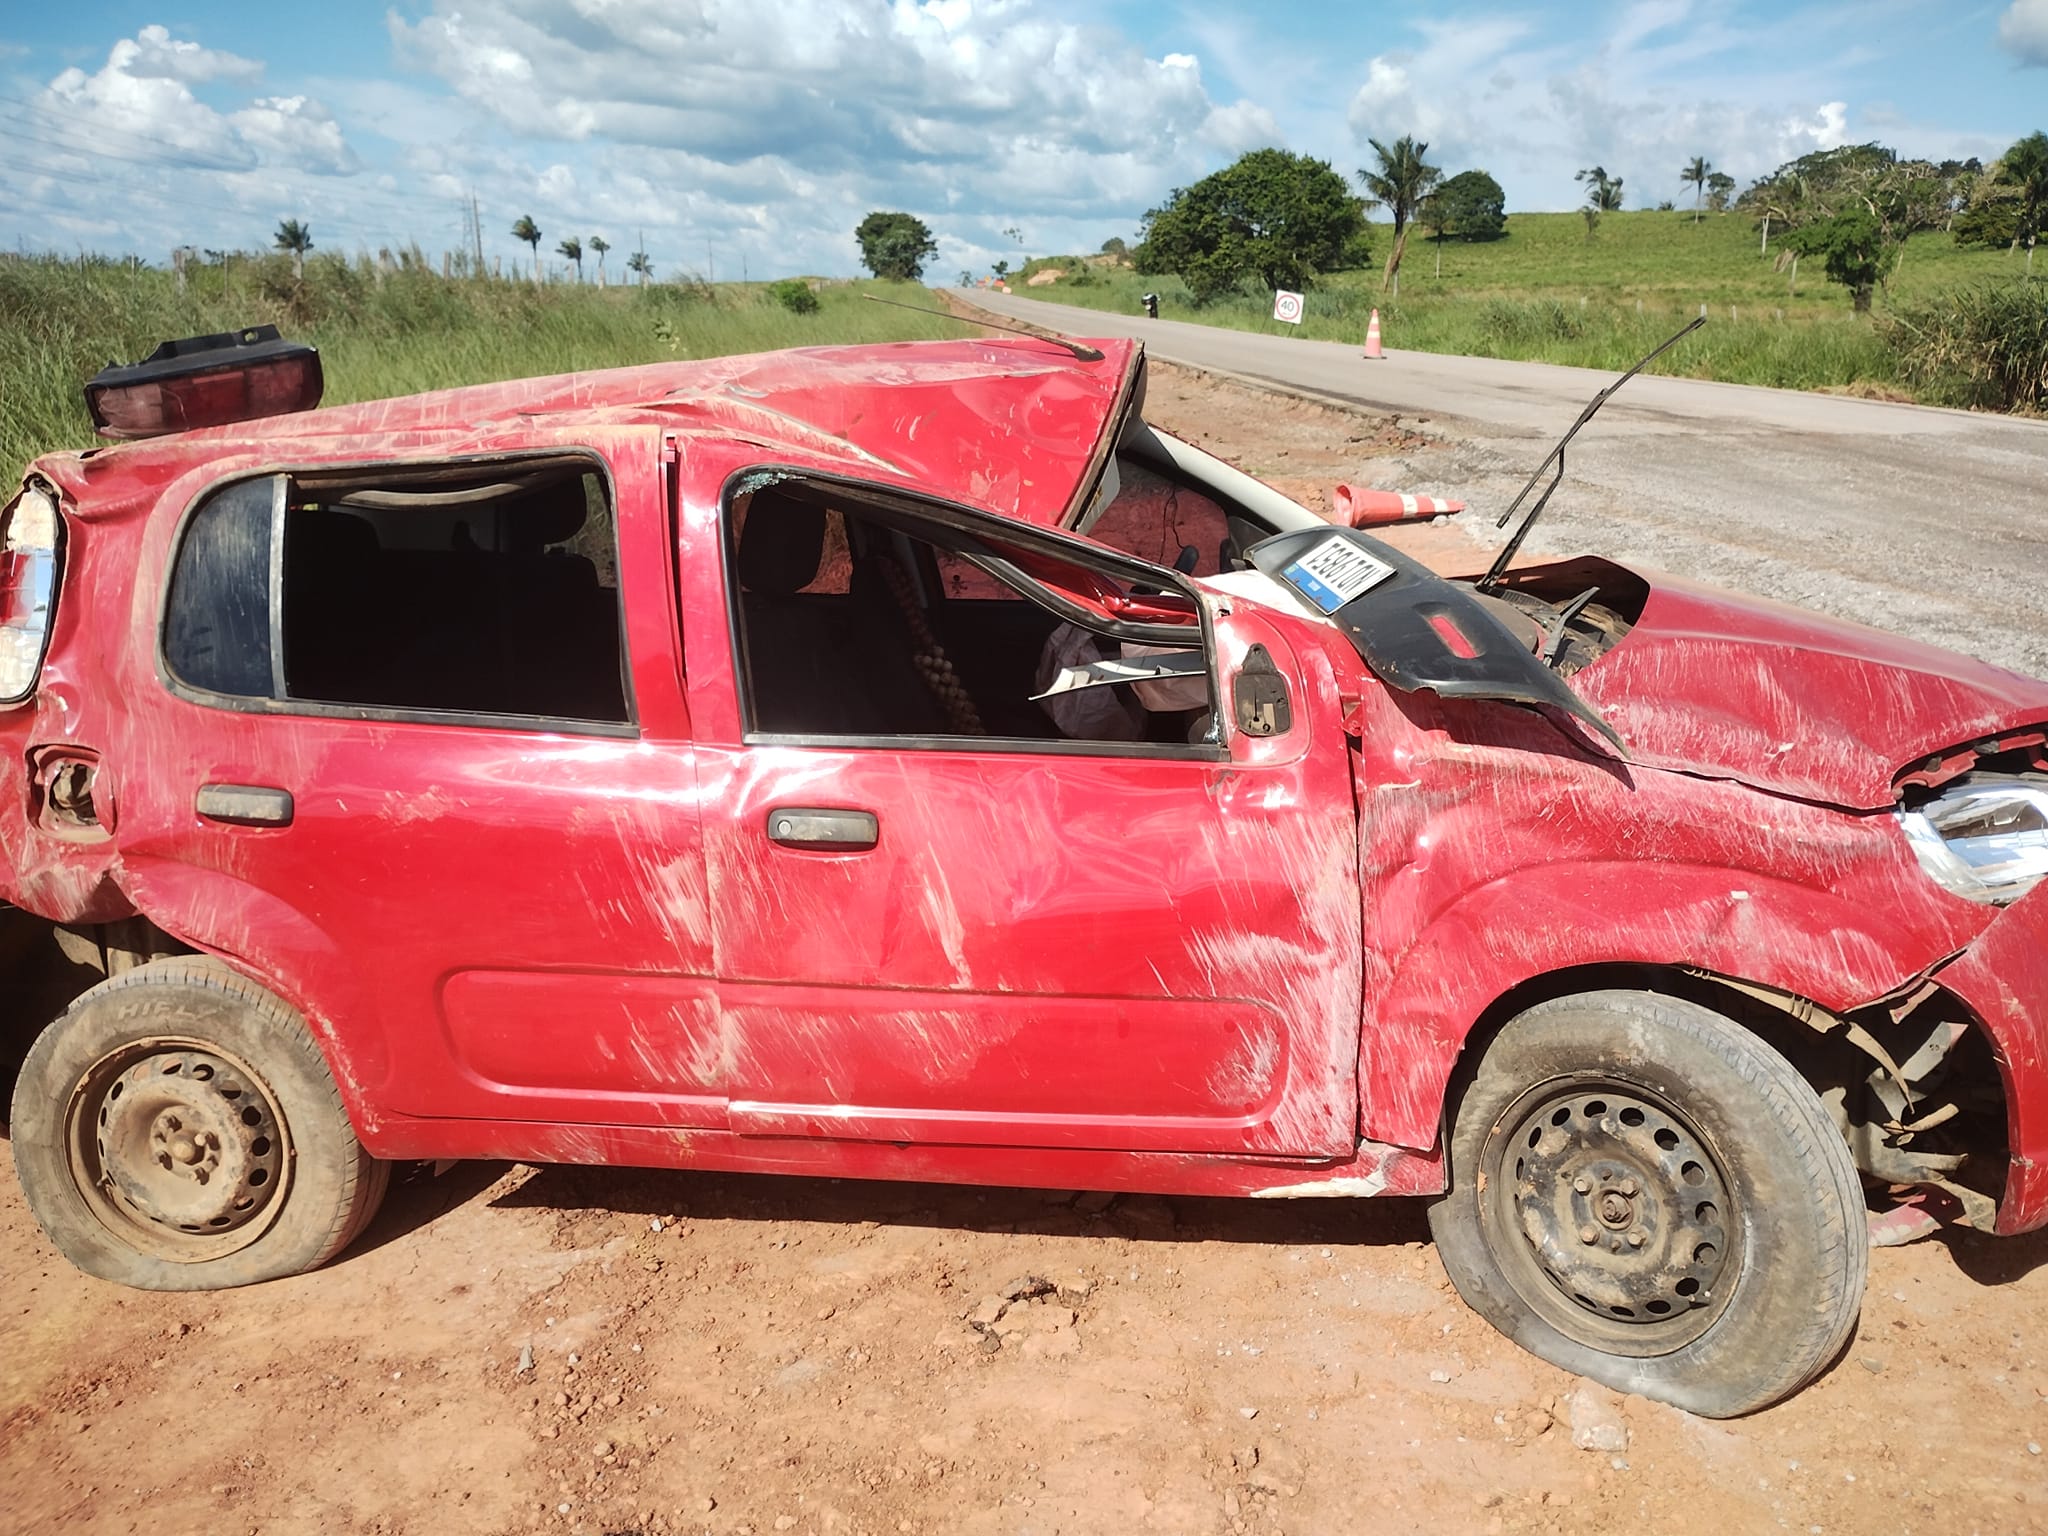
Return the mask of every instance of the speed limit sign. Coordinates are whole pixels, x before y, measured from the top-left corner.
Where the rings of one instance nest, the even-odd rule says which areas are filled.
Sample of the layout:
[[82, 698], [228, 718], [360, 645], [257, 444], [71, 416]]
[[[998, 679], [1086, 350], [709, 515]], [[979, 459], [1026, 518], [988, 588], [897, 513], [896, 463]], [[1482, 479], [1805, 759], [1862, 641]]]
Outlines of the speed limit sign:
[[1276, 289], [1273, 312], [1273, 318], [1277, 321], [1298, 325], [1303, 321], [1304, 298], [1301, 293]]

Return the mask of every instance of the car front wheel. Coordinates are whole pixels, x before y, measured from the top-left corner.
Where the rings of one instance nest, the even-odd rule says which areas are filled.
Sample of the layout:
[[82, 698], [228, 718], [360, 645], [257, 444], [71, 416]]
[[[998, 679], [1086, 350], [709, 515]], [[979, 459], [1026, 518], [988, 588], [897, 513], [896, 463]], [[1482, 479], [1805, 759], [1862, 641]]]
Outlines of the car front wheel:
[[370, 1158], [359, 1145], [319, 1049], [297, 1013], [226, 966], [204, 957], [177, 957], [126, 971], [90, 989], [38, 1037], [22, 1065], [13, 1100], [11, 1132], [19, 1178], [32, 1213], [66, 1259], [92, 1275], [144, 1290], [222, 1289], [306, 1271], [336, 1255], [372, 1218], [388, 1183], [389, 1165]]
[[1608, 991], [1554, 999], [1514, 1017], [1487, 1047], [1455, 1107], [1450, 1133], [1451, 1192], [1431, 1210], [1431, 1225], [1446, 1268], [1464, 1300], [1529, 1351], [1570, 1371], [1707, 1416], [1730, 1418], [1789, 1395], [1826, 1368], [1850, 1335], [1861, 1305], [1868, 1259], [1859, 1180], [1846, 1143], [1809, 1085], [1758, 1037], [1702, 1006], [1652, 993]]

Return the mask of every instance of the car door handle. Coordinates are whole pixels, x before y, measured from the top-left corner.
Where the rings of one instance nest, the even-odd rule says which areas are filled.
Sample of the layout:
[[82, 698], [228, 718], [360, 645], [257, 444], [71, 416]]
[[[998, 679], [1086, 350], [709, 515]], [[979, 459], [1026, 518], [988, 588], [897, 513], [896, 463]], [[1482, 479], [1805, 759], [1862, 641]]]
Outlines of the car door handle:
[[292, 824], [294, 810], [293, 795], [288, 791], [276, 787], [223, 784], [205, 784], [200, 787], [195, 798], [195, 810], [201, 816], [210, 820], [236, 825], [285, 826]]
[[847, 809], [795, 807], [777, 807], [767, 812], [766, 827], [770, 840], [785, 847], [837, 851], [858, 851], [875, 848], [879, 839], [878, 817], [871, 812]]

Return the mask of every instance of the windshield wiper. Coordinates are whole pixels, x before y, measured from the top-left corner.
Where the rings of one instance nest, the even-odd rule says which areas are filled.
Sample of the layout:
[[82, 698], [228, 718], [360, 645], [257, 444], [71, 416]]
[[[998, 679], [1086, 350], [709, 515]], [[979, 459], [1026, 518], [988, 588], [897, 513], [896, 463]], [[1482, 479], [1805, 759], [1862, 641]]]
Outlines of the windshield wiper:
[[1706, 323], [1707, 316], [1701, 314], [1641, 359], [1638, 363], [1593, 397], [1496, 522], [1496, 528], [1504, 528], [1547, 470], [1555, 466], [1550, 482], [1476, 586], [1482, 594], [1495, 591], [1516, 554], [1563, 477], [1565, 448], [1580, 429], [1584, 427], [1615, 392], [1661, 354]]

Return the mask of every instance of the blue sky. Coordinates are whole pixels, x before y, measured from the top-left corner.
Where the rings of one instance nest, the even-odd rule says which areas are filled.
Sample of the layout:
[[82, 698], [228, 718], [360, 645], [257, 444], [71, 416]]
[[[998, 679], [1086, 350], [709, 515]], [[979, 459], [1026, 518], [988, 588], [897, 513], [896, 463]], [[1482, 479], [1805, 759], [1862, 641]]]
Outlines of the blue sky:
[[1511, 211], [1574, 207], [1574, 170], [1596, 163], [1625, 178], [1631, 207], [1685, 195], [1677, 170], [1697, 153], [1744, 182], [1807, 150], [1876, 137], [1911, 155], [1991, 158], [2019, 135], [2048, 125], [2048, 0], [1849, 0], [1803, 4], [1608, 3], [1178, 4], [1118, 0], [401, 0], [391, 6], [172, 0], [70, 7], [8, 0], [0, 21], [0, 242], [11, 248], [132, 252], [160, 262], [173, 245], [253, 248], [287, 215], [306, 219], [323, 250], [418, 243], [434, 257], [462, 242], [468, 197], [479, 201], [487, 256], [523, 257], [508, 228], [529, 213], [546, 237], [604, 235], [621, 259], [643, 239], [660, 276], [853, 272], [852, 228], [870, 208], [906, 208], [926, 219], [941, 242], [938, 276], [1020, 254], [1094, 248], [1111, 235], [1131, 236], [1145, 208], [1244, 150], [1272, 143], [1321, 156], [1349, 174], [1368, 157], [1366, 140], [1414, 132], [1448, 172], [1479, 165], [1503, 182]]

